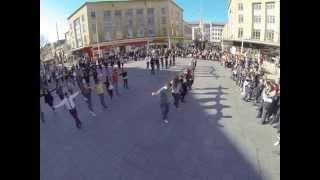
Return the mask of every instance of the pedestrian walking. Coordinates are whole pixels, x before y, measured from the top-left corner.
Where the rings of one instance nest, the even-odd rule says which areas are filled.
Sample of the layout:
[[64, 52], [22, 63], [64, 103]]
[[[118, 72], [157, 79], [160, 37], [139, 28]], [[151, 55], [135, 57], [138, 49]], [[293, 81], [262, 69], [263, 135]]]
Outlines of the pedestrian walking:
[[99, 79], [96, 83], [95, 88], [96, 86], [96, 92], [99, 97], [101, 105], [105, 108], [109, 108], [108, 107], [105, 102], [104, 95], [104, 91], [103, 84]]
[[117, 69], [114, 69], [112, 73], [111, 79], [112, 83], [113, 86], [116, 94], [119, 95], [118, 84], [119, 75]]
[[126, 58], [127, 57], [123, 57], [120, 59], [121, 65], [121, 69], [125, 68], [124, 67], [124, 62]]
[[151, 64], [151, 74], [153, 74], [154, 76], [155, 72], [155, 61], [154, 57], [155, 56], [151, 57], [150, 66]]
[[164, 57], [162, 55], [160, 58], [161, 65], [161, 69], [164, 69]]
[[112, 101], [113, 95], [113, 91], [114, 87], [113, 86], [110, 82], [108, 76], [106, 78], [105, 85], [108, 93]]
[[173, 66], [175, 66], [175, 64], [176, 56], [174, 52], [173, 51], [172, 58], [173, 62]]
[[79, 91], [75, 93], [71, 95], [70, 95], [66, 92], [65, 91], [64, 98], [59, 104], [58, 104], [54, 106], [54, 108], [58, 108], [64, 105], [69, 111], [72, 116], [75, 120], [76, 126], [79, 130], [80, 129], [82, 128], [82, 123], [79, 118], [78, 115], [74, 100], [74, 99], [78, 94], [79, 96], [80, 91]]
[[129, 89], [128, 84], [128, 75], [127, 71], [123, 69], [121, 73], [119, 74], [122, 76], [124, 88]]
[[170, 102], [169, 100], [171, 88], [170, 85], [170, 83], [167, 83], [166, 85], [161, 88], [157, 91], [156, 92], [152, 92], [152, 96], [159, 95], [160, 95], [160, 105], [162, 116], [162, 121], [163, 119], [164, 123], [168, 123], [168, 117]]
[[174, 104], [177, 109], [179, 109], [180, 93], [181, 89], [181, 85], [179, 80], [179, 76], [177, 76], [172, 82], [172, 87], [171, 85], [172, 89], [171, 87], [172, 91], [172, 95], [174, 99]]
[[158, 73], [160, 70], [160, 63], [159, 56], [157, 56], [156, 55], [155, 60], [157, 71]]
[[92, 73], [94, 81], [95, 83], [98, 79], [98, 73], [96, 68], [95, 65], [92, 69]]
[[118, 69], [121, 69], [121, 65], [120, 58], [119, 56], [117, 62]]
[[180, 91], [182, 92], [180, 92], [181, 96], [181, 102], [183, 103], [186, 101], [184, 100], [186, 93], [187, 95], [188, 87], [188, 86], [186, 77], [182, 74], [180, 77], [181, 87]]
[[45, 89], [43, 93], [44, 95], [44, 97], [45, 103], [49, 105], [51, 109], [55, 112], [55, 108], [53, 106], [54, 99], [49, 90], [50, 89]]
[[81, 83], [80, 88], [81, 92], [84, 97], [84, 99], [88, 106], [89, 112], [94, 118], [96, 115], [96, 114], [93, 109], [92, 106], [92, 89], [89, 85], [85, 83]]
[[166, 55], [165, 58], [165, 68], [168, 69], [168, 55]]
[[150, 57], [148, 56], [146, 56], [145, 59], [147, 67], [147, 71], [149, 69], [150, 61]]

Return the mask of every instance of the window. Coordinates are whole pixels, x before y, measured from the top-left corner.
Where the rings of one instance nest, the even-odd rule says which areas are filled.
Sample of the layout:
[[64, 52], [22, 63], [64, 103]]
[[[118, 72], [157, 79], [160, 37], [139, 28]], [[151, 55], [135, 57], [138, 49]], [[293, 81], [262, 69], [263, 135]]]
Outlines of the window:
[[147, 11], [148, 16], [149, 15], [153, 15], [154, 13], [154, 8], [148, 8]]
[[260, 30], [258, 30], [254, 29], [252, 33], [252, 39], [259, 40], [260, 40]]
[[82, 47], [82, 38], [81, 29], [80, 20], [79, 18], [75, 20], [74, 23], [75, 33], [76, 47], [79, 48], [77, 47]]
[[96, 16], [96, 15], [95, 11], [91, 11], [91, 18], [95, 18]]
[[155, 36], [155, 19], [154, 8], [148, 8], [147, 11], [147, 21], [148, 29], [147, 33], [148, 31], [148, 36]]
[[111, 15], [111, 11], [104, 11], [104, 39], [105, 41], [109, 41], [112, 40], [112, 24]]
[[106, 19], [110, 17], [111, 17], [111, 12], [109, 11], [104, 11], [104, 19]]
[[243, 15], [239, 15], [239, 23], [243, 23]]
[[266, 40], [271, 41], [273, 41], [274, 37], [274, 31], [272, 30], [266, 30]]
[[82, 15], [81, 18], [82, 22], [86, 21], [85, 20], [84, 15]]
[[138, 27], [137, 30], [137, 37], [144, 37], [144, 16], [143, 9], [137, 9], [136, 12], [136, 16], [138, 21], [136, 22], [138, 23], [137, 26]]
[[143, 9], [137, 9], [136, 14], [142, 15], [143, 13]]
[[267, 16], [267, 22], [268, 24], [272, 24], [275, 23], [275, 16]]
[[270, 3], [266, 3], [266, 9], [271, 10], [269, 9], [274, 9], [275, 7], [275, 3], [273, 2], [268, 2]]
[[161, 8], [161, 12], [163, 15], [167, 12], [166, 11], [165, 7], [163, 7]]
[[166, 24], [166, 17], [164, 15], [162, 18], [162, 24]]
[[126, 12], [125, 17], [126, 15], [127, 21], [127, 36], [128, 38], [132, 38], [133, 36], [133, 11], [132, 9], [128, 9]]
[[253, 3], [253, 9], [256, 10], [261, 10], [261, 3]]
[[115, 17], [114, 19], [115, 23], [115, 27], [116, 37], [117, 39], [121, 39], [122, 38], [121, 23], [122, 15], [122, 11], [120, 10], [116, 10], [115, 13]]
[[238, 10], [241, 11], [243, 10], [243, 5], [244, 4], [240, 3], [238, 5]]
[[243, 36], [243, 28], [239, 28], [238, 31], [238, 38], [242, 38]]
[[261, 16], [254, 16], [254, 23], [259, 24], [261, 21]]

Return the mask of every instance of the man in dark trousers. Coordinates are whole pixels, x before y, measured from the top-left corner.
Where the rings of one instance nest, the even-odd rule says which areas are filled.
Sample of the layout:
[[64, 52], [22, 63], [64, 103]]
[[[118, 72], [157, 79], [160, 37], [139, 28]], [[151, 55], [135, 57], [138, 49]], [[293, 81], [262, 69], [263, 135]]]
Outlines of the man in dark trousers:
[[168, 55], [166, 53], [165, 58], [165, 68], [168, 69]]
[[66, 91], [64, 99], [58, 104], [54, 106], [54, 108], [58, 108], [63, 106], [64, 104], [67, 110], [68, 109], [70, 113], [75, 120], [76, 126], [79, 129], [83, 128], [82, 127], [82, 123], [78, 117], [78, 114], [76, 108], [75, 103], [73, 99], [78, 95], [79, 95], [80, 91], [79, 91], [71, 95], [69, 95]]
[[126, 70], [122, 69], [122, 72], [119, 74], [122, 76], [124, 88], [129, 89], [128, 84], [128, 75]]
[[164, 69], [164, 58], [163, 54], [160, 58], [161, 64], [161, 69]]
[[150, 64], [151, 66], [151, 74], [155, 75], [153, 74], [155, 74], [155, 69], [154, 71], [155, 67], [155, 59], [153, 55], [151, 58]]
[[160, 62], [159, 57], [160, 56], [156, 55], [155, 60], [158, 73], [160, 70]]
[[175, 66], [175, 53], [173, 51], [172, 56], [173, 62], [173, 66]]

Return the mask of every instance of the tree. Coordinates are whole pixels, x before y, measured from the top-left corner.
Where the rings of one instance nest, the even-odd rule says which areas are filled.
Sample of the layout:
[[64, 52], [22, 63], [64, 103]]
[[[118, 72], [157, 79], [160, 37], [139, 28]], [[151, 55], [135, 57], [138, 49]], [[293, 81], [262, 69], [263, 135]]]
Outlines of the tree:
[[40, 48], [42, 48], [46, 45], [48, 44], [48, 39], [42, 34], [40, 34]]

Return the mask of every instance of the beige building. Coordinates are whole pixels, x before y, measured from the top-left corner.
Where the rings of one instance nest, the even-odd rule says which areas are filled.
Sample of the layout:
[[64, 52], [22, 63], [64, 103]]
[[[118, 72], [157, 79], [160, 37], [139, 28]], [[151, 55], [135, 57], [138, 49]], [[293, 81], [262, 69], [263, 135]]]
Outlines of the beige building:
[[192, 40], [192, 26], [188, 23], [184, 21], [183, 24], [184, 30], [183, 34], [184, 40], [184, 42], [188, 43], [186, 42], [191, 42]]
[[69, 27], [69, 38], [72, 51], [76, 52], [80, 55], [96, 56], [99, 54], [101, 55], [108, 51], [112, 47], [119, 47], [119, 49], [128, 49], [139, 46], [143, 46], [154, 43], [161, 44], [159, 43], [168, 44], [170, 41], [172, 46], [183, 40], [183, 9], [177, 5], [174, 1], [170, 0], [116, 0], [110, 1], [86, 2], [68, 17]]
[[280, 0], [228, 0], [228, 21], [224, 29], [223, 34], [224, 40], [253, 43], [262, 44], [273, 46], [280, 46]]

